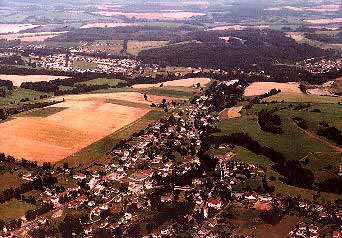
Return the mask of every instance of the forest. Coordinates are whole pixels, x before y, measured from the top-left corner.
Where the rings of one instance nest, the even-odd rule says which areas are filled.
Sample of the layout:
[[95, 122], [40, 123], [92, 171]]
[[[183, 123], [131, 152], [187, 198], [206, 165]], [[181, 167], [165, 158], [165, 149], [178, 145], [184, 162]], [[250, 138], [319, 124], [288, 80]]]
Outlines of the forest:
[[[138, 55], [139, 59], [149, 63], [155, 63], [163, 65], [202, 67], [229, 69], [233, 68], [254, 69], [266, 69], [275, 64], [285, 63], [293, 63], [308, 58], [330, 55], [335, 55], [332, 51], [323, 50], [319, 48], [303, 44], [299, 44], [287, 37], [281, 32], [269, 30], [256, 30], [248, 29], [241, 31], [216, 31], [208, 32], [198, 31], [187, 34], [187, 37], [197, 42], [192, 42], [180, 44], [174, 44], [159, 48], [145, 50]], [[229, 37], [234, 39], [226, 41], [218, 37]]]

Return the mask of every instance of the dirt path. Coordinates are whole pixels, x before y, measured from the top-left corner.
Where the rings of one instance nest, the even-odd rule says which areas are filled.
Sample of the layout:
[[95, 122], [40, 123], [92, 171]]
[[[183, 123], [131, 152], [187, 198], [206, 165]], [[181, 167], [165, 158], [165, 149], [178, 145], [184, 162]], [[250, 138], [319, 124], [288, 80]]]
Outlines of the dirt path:
[[309, 131], [305, 130], [297, 125], [289, 116], [288, 118], [293, 125], [298, 129], [305, 133], [308, 137], [322, 144], [324, 144], [337, 151], [341, 153], [342, 151], [342, 147], [340, 147], [330, 142], [320, 138], [319, 136]]

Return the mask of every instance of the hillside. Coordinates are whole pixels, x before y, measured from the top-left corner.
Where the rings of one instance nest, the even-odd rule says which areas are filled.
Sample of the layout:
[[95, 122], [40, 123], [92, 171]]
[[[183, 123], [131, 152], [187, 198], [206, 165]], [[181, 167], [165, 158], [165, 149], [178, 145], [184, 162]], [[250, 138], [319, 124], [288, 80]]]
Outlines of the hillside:
[[[283, 33], [274, 31], [245, 30], [241, 31], [203, 32], [191, 33], [189, 37], [200, 42], [195, 42], [180, 44], [174, 44], [159, 48], [151, 49], [144, 51], [139, 54], [139, 58], [150, 63], [168, 64], [178, 66], [206, 67], [227, 69], [239, 67], [244, 68], [250, 68], [254, 65], [268, 65], [279, 62], [283, 63], [292, 62], [308, 58], [322, 56], [332, 53], [329, 51], [325, 51], [321, 49], [304, 44], [299, 44], [285, 36]], [[229, 40], [220, 39], [219, 37], [229, 37]]]

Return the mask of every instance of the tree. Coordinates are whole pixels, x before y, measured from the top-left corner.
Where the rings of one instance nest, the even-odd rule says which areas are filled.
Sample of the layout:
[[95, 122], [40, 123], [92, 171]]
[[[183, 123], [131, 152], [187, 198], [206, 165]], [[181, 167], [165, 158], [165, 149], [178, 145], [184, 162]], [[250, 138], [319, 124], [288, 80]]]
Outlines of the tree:
[[272, 225], [275, 225], [279, 223], [282, 219], [284, 215], [284, 214], [281, 210], [277, 208], [274, 208], [268, 211], [265, 211], [260, 214], [260, 218], [266, 222]]
[[111, 231], [107, 229], [100, 229], [96, 231], [94, 235], [95, 238], [106, 238], [113, 237], [113, 235]]
[[26, 220], [31, 221], [35, 219], [37, 215], [35, 211], [33, 210], [28, 210], [25, 215]]
[[79, 221], [79, 219], [70, 215], [66, 215], [65, 219], [64, 217], [62, 224], [61, 222], [59, 226], [59, 231], [62, 235], [63, 238], [69, 238], [73, 237], [72, 234], [73, 233], [79, 234], [82, 230], [82, 227]]

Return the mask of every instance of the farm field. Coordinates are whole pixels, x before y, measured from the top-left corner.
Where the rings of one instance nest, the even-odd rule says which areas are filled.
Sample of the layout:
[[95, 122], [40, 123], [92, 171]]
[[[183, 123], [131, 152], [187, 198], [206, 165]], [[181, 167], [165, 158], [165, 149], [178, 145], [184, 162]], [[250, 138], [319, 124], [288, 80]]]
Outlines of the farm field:
[[220, 114], [220, 116], [219, 114], [221, 120], [226, 119], [233, 118], [237, 118], [241, 116], [240, 111], [241, 111], [243, 107], [241, 106], [237, 107], [228, 108], [224, 109]]
[[0, 205], [0, 209], [1, 219], [5, 221], [9, 221], [25, 215], [26, 211], [31, 210], [36, 208], [36, 206], [23, 202], [16, 200], [12, 200], [10, 201]]
[[265, 29], [270, 28], [270, 25], [227, 25], [223, 26], [219, 26], [209, 29], [212, 30], [217, 31], [234, 30], [241, 30], [249, 28], [261, 29]]
[[[31, 116], [18, 117], [0, 124], [0, 150], [7, 154], [11, 154], [16, 158], [24, 158], [30, 160], [36, 160], [39, 164], [45, 161], [56, 162], [73, 154], [85, 147], [122, 128], [144, 116], [151, 110], [147, 106], [152, 103], [160, 103], [163, 99], [172, 100], [172, 97], [150, 96], [149, 101], [145, 101], [142, 94], [135, 92], [128, 92], [126, 93], [98, 94], [77, 95], [65, 96], [65, 102], [53, 106], [54, 108], [59, 107], [64, 108], [61, 111], [41, 112], [41, 117]], [[50, 110], [45, 108], [40, 110]]]
[[245, 89], [245, 96], [255, 96], [264, 94], [269, 92], [273, 89], [279, 89], [284, 93], [295, 93], [300, 94], [302, 93], [299, 88], [299, 83], [285, 83], [265, 82], [254, 82]]
[[202, 16], [206, 15], [204, 13], [190, 12], [182, 12], [184, 11], [176, 12], [148, 12], [134, 13], [132, 12], [128, 13], [124, 12], [104, 11], [99, 11], [101, 12], [94, 12], [94, 14], [98, 14], [98, 15], [110, 17], [117, 16], [124, 16], [128, 18], [144, 19], [155, 20], [159, 19], [162, 20], [185, 20], [192, 17], [197, 16]]
[[289, 6], [275, 7], [269, 8], [266, 10], [275, 11], [286, 10], [290, 10], [300, 12], [311, 11], [324, 13], [327, 12], [335, 12], [339, 11], [340, 7], [340, 5], [334, 4], [328, 4], [324, 5], [321, 5], [313, 7], [297, 7]]
[[310, 95], [306, 94], [290, 93], [285, 93], [281, 92], [281, 93], [271, 96], [262, 100], [265, 102], [271, 102], [275, 101], [280, 102], [284, 101], [285, 102], [293, 102], [302, 103], [306, 102], [317, 103], [321, 103], [334, 104], [342, 101], [341, 97], [332, 97], [328, 96]]
[[[27, 99], [32, 102], [33, 101], [34, 102], [40, 99], [41, 96], [45, 96], [47, 97], [52, 95], [50, 94], [44, 93], [31, 90], [22, 88], [18, 87], [20, 88], [15, 88], [5, 97], [0, 97], [0, 107], [14, 107], [18, 105], [23, 104], [24, 103], [20, 101], [23, 100], [25, 100], [26, 101]], [[27, 103], [29, 103], [28, 102], [24, 102]]]
[[288, 234], [295, 225], [299, 223], [301, 219], [297, 217], [285, 216], [277, 225], [273, 226], [269, 224], [259, 224], [256, 230], [256, 237], [269, 237], [280, 238], [287, 237]]
[[303, 32], [289, 32], [288, 31], [287, 36], [295, 40], [296, 42], [306, 44], [324, 49], [332, 49], [340, 51], [342, 50], [342, 44], [325, 43], [318, 41], [312, 40], [305, 37]]
[[92, 144], [86, 147], [62, 160], [57, 162], [56, 164], [61, 166], [65, 163], [72, 167], [76, 167], [80, 168], [88, 166], [95, 162], [99, 163], [108, 161], [107, 153], [111, 152], [111, 151], [116, 144], [122, 140], [130, 138], [134, 133], [143, 129], [154, 122], [162, 117], [165, 113], [161, 110], [152, 110], [136, 121], [130, 124]]
[[[79, 103], [77, 102], [87, 101], [91, 101], [102, 102], [102, 103], [108, 100], [114, 100], [125, 101], [133, 103], [136, 103], [144, 105], [149, 105], [152, 103], [159, 103], [164, 99], [168, 100], [166, 101], [178, 100], [172, 97], [153, 95], [148, 95], [148, 101], [144, 100], [144, 96], [142, 93], [136, 92], [118, 92], [116, 93], [96, 93], [92, 94], [74, 95], [63, 96], [55, 97], [54, 100], [61, 100], [64, 98], [66, 102], [64, 103], [67, 105], [71, 105]], [[63, 104], [59, 104], [57, 105], [61, 105]], [[182, 99], [177, 99], [180, 100]]]
[[18, 173], [12, 172], [7, 172], [2, 174], [0, 174], [2, 182], [0, 186], [0, 193], [4, 192], [3, 191], [12, 187], [12, 188], [21, 184], [21, 181], [18, 176]]
[[41, 26], [40, 25], [24, 24], [0, 24], [0, 34], [11, 33], [16, 33], [25, 30], [37, 27]]
[[312, 19], [304, 20], [305, 22], [313, 24], [329, 24], [342, 23], [342, 18], [324, 18], [320, 19]]
[[121, 54], [121, 52], [123, 48], [123, 41], [121, 40], [105, 40], [101, 41], [97, 41], [90, 43], [89, 42], [86, 46], [82, 46], [83, 49], [89, 51], [100, 52], [104, 52], [109, 54], [113, 54], [117, 55]]
[[99, 78], [95, 79], [79, 83], [75, 84], [84, 84], [89, 86], [94, 85], [106, 85], [106, 84], [112, 87], [114, 87], [118, 85], [118, 83], [123, 82], [124, 82], [124, 80], [118, 79], [102, 78]]
[[4, 80], [8, 80], [12, 81], [14, 86], [19, 86], [24, 82], [34, 82], [45, 81], [49, 81], [57, 79], [65, 79], [70, 77], [62, 76], [43, 75], [5, 75], [1, 74], [0, 77], [0, 79]]
[[170, 42], [168, 41], [128, 41], [127, 49], [127, 53], [137, 56], [141, 51], [149, 49], [162, 47], [168, 44]]
[[148, 95], [166, 96], [171, 97], [169, 96], [176, 98], [183, 99], [192, 97], [194, 94], [200, 90], [193, 88], [180, 87], [176, 87], [166, 86], [167, 87], [157, 88], [138, 89], [134, 89], [139, 92], [145, 93]]
[[295, 40], [295, 41], [300, 43], [305, 39], [304, 34], [305, 33], [297, 32], [288, 32], [287, 35], [289, 37]]
[[13, 40], [19, 39], [20, 40], [23, 42], [41, 42], [47, 40], [47, 39], [55, 37], [66, 32], [41, 32], [37, 33], [22, 33], [12, 34], [0, 35], [0, 39]]
[[[335, 152], [325, 145], [318, 142], [312, 140], [293, 125], [287, 117], [288, 116], [285, 112], [281, 117], [283, 122], [283, 126], [284, 134], [280, 135], [276, 135], [261, 130], [259, 125], [257, 121], [257, 115], [246, 115], [242, 114], [242, 117], [228, 120], [223, 120], [220, 124], [219, 128], [222, 131], [218, 134], [228, 134], [242, 132], [247, 133], [254, 139], [258, 141], [261, 145], [265, 146], [269, 146], [282, 153], [283, 153], [286, 158], [293, 160], [298, 160], [302, 158], [308, 154], [312, 152]], [[293, 140], [294, 137], [297, 140]]]
[[169, 81], [161, 83], [153, 84], [139, 84], [133, 85], [133, 88], [139, 89], [154, 88], [159, 88], [162, 86], [184, 87], [191, 87], [195, 84], [199, 82], [201, 86], [205, 86], [209, 84], [211, 80], [212, 79], [206, 78], [187, 78], [189, 79], [184, 79]]
[[91, 62], [84, 61], [78, 60], [74, 61], [72, 63], [73, 68], [81, 70], [93, 70], [97, 68], [98, 66], [98, 64]]
[[93, 23], [84, 25], [79, 28], [86, 28], [84, 29], [91, 28], [105, 28], [120, 27], [124, 27], [133, 25], [133, 23], [123, 23], [110, 22], [106, 23]]
[[[257, 141], [263, 146], [268, 146], [283, 154], [287, 160], [299, 160], [306, 158], [308, 163], [304, 166], [314, 173], [316, 182], [318, 183], [331, 178], [336, 168], [340, 162], [341, 153], [337, 146], [332, 142], [320, 136], [312, 137], [305, 133], [292, 122], [291, 117], [297, 116], [305, 119], [309, 131], [314, 134], [318, 131], [320, 121], [325, 121], [331, 125], [341, 129], [341, 124], [342, 118], [341, 109], [338, 105], [324, 104], [314, 104], [306, 111], [301, 111], [288, 109], [284, 109], [277, 112], [282, 121], [283, 134], [278, 135], [260, 130], [256, 113], [262, 109], [282, 108], [289, 106], [289, 103], [273, 103], [268, 105], [256, 105], [251, 109], [242, 111], [242, 116], [238, 118], [224, 120], [218, 125], [221, 131], [217, 135], [228, 135], [232, 133], [247, 133], [252, 138]], [[267, 177], [272, 177], [278, 178], [282, 177], [271, 168], [272, 163], [268, 158], [261, 155], [257, 155], [246, 149], [241, 147], [235, 147], [232, 151], [236, 154], [235, 159], [248, 163], [255, 163], [268, 168]], [[296, 196], [300, 194], [303, 197], [312, 200], [313, 198], [311, 190], [290, 186], [278, 180], [268, 182], [275, 186], [276, 193], [289, 194]], [[341, 196], [330, 193], [322, 193], [323, 198], [329, 200], [334, 200], [342, 197]], [[323, 113], [311, 112], [314, 109], [319, 109]], [[329, 143], [323, 143], [319, 140], [322, 140]], [[216, 151], [215, 154], [223, 152]], [[326, 169], [330, 165], [331, 169]]]

